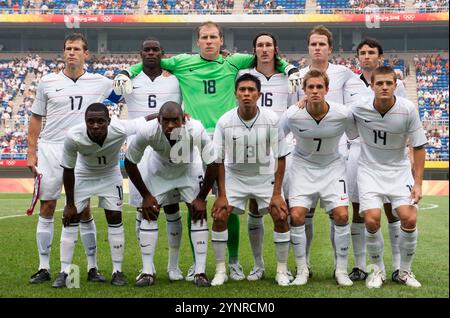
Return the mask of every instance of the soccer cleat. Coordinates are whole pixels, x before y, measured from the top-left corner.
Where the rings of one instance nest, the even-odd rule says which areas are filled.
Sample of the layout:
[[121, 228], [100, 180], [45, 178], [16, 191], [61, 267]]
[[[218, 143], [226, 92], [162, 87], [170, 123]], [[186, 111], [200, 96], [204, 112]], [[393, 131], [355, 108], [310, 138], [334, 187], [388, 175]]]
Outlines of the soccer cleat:
[[39, 271], [34, 274], [30, 277], [29, 283], [34, 284], [36, 284], [41, 283], [46, 281], [50, 281], [51, 279], [50, 273], [48, 269], [39, 269]]
[[295, 279], [289, 284], [292, 285], [299, 286], [304, 285], [308, 282], [309, 274], [308, 267], [304, 268], [297, 269], [297, 273]]
[[399, 271], [398, 278], [399, 282], [406, 285], [410, 287], [418, 288], [421, 287], [421, 283], [417, 280], [415, 276], [412, 272], [402, 271], [400, 273]]
[[369, 289], [374, 288], [379, 288], [382, 286], [386, 279], [385, 275], [382, 271], [378, 270], [377, 270], [368, 275], [367, 279], [366, 280], [366, 285]]
[[367, 276], [368, 276], [367, 272], [366, 272], [361, 269], [355, 266], [349, 274], [349, 278], [353, 281], [362, 281], [366, 280]]
[[401, 283], [401, 281], [399, 279], [399, 271], [398, 269], [396, 270], [392, 273], [391, 278], [393, 282]]
[[180, 269], [178, 268], [174, 269], [172, 269], [168, 270], [168, 274], [170, 282], [171, 281], [176, 281], [183, 280], [183, 275]]
[[68, 276], [68, 274], [63, 272], [59, 272], [55, 280], [52, 284], [52, 287], [55, 288], [62, 288], [67, 287], [66, 282], [66, 280]]
[[242, 266], [238, 263], [236, 264], [231, 264], [227, 267], [229, 268], [230, 279], [236, 281], [240, 281], [245, 279], [245, 274], [244, 274]]
[[287, 275], [289, 279], [290, 282], [292, 282], [295, 278], [289, 269], [287, 271]]
[[210, 287], [211, 285], [211, 284], [208, 279], [205, 273], [198, 273], [200, 274], [195, 274], [194, 277], [193, 281], [196, 286], [199, 287]]
[[256, 267], [255, 265], [247, 277], [247, 280], [251, 281], [255, 281], [259, 280], [263, 278], [265, 273], [265, 269], [260, 267]]
[[212, 281], [211, 282], [211, 286], [219, 286], [224, 284], [228, 279], [228, 277], [226, 273], [224, 272], [216, 272], [214, 277]]
[[87, 276], [88, 281], [93, 282], [106, 282], [106, 280], [104, 276], [99, 272], [97, 268], [91, 268], [88, 272], [88, 278]]
[[275, 277], [275, 281], [277, 282], [279, 286], [288, 286], [290, 285], [290, 281], [288, 276], [287, 273], [283, 272], [277, 272]]
[[195, 271], [195, 264], [196, 263], [192, 264], [188, 271], [187, 276], [185, 278], [186, 281], [194, 281]]
[[349, 277], [348, 273], [345, 271], [335, 271], [334, 276], [335, 279], [338, 285], [347, 287], [353, 285], [353, 282]]
[[111, 284], [117, 286], [124, 286], [126, 283], [126, 281], [124, 273], [119, 271], [116, 271], [116, 272], [112, 274]]
[[137, 280], [136, 279], [135, 286], [138, 287], [144, 287], [153, 285], [155, 282], [155, 276], [151, 274], [143, 273], [142, 272]]

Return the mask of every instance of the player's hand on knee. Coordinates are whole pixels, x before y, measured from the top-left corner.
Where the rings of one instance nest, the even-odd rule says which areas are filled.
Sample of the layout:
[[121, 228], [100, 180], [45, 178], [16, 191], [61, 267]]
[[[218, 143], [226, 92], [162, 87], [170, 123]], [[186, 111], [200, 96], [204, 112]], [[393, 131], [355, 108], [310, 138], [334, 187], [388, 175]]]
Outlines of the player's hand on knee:
[[122, 73], [116, 76], [113, 81], [113, 88], [116, 95], [132, 94], [132, 88], [133, 90], [131, 79], [126, 75]]
[[77, 215], [77, 210], [75, 206], [76, 205], [69, 204], [64, 207], [62, 221], [64, 227], [71, 225], [69, 224], [74, 221]]
[[306, 107], [307, 97], [306, 95], [304, 96], [297, 102], [297, 106], [301, 109], [305, 108]]
[[157, 220], [157, 219], [159, 215], [160, 206], [157, 201], [152, 195], [147, 195], [149, 196], [144, 196], [142, 204], [142, 215], [145, 220], [149, 221], [153, 220]]
[[227, 198], [224, 196], [219, 196], [214, 203], [212, 210], [212, 216], [214, 220], [218, 219], [216, 220], [223, 219], [227, 214], [228, 216], [229, 207]]
[[418, 204], [422, 198], [422, 186], [418, 184], [414, 184], [414, 185], [411, 192], [411, 199], [412, 197], [413, 204]]
[[281, 195], [274, 195], [276, 196], [272, 196], [271, 203], [270, 201], [269, 209], [271, 212], [271, 214], [273, 214], [277, 215], [280, 220], [287, 220], [288, 214], [288, 208], [284, 199]]
[[192, 214], [192, 218], [196, 223], [199, 219], [200, 220], [202, 225], [204, 219], [205, 221], [207, 216], [206, 212], [207, 202], [199, 198], [196, 198], [191, 204]]

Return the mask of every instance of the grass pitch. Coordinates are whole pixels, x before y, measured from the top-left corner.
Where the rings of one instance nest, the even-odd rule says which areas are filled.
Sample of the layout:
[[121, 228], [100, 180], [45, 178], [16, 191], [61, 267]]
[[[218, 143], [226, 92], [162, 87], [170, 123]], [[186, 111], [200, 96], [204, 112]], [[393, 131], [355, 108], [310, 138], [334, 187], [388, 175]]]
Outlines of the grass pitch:
[[[329, 239], [329, 221], [323, 210], [318, 209], [314, 221], [314, 238], [312, 246], [311, 262], [314, 275], [306, 286], [279, 287], [274, 281], [276, 267], [275, 252], [273, 241], [273, 226], [269, 215], [265, 217], [265, 230], [264, 253], [266, 268], [266, 278], [258, 282], [239, 281], [230, 281], [219, 287], [197, 288], [191, 283], [184, 281], [170, 283], [166, 272], [168, 249], [165, 228], [165, 218], [162, 212], [159, 221], [159, 237], [155, 261], [157, 274], [156, 285], [146, 288], [134, 288], [134, 280], [141, 266], [141, 258], [135, 232], [135, 213], [132, 207], [125, 205], [123, 219], [125, 230], [125, 254], [123, 268], [128, 281], [125, 287], [117, 287], [109, 284], [112, 267], [107, 236], [107, 225], [103, 212], [97, 208], [93, 209], [98, 233], [98, 264], [101, 271], [109, 281], [105, 284], [88, 283], [86, 269], [87, 265], [81, 240], [78, 240], [73, 262], [81, 268], [80, 289], [52, 289], [50, 281], [36, 286], [28, 283], [29, 277], [37, 270], [38, 258], [35, 235], [38, 205], [33, 216], [27, 217], [25, 213], [31, 198], [31, 194], [0, 194], [0, 240], [1, 244], [0, 263], [0, 297], [61, 297], [76, 298], [109, 297], [118, 298], [133, 297], [142, 298], [165, 297], [169, 298], [202, 297], [226, 298], [230, 297], [261, 298], [298, 298], [321, 297], [343, 298], [356, 297], [370, 298], [449, 297], [449, 220], [448, 197], [429, 196], [424, 198], [420, 205], [418, 226], [419, 230], [419, 243], [412, 269], [423, 286], [419, 289], [413, 289], [393, 283], [389, 279], [380, 290], [368, 290], [362, 281], [349, 288], [338, 287], [332, 277], [333, 269], [332, 249]], [[254, 264], [247, 234], [247, 216], [242, 216], [241, 221], [241, 233], [239, 255], [245, 273], [248, 274]], [[60, 269], [59, 260], [59, 246], [63, 200], [59, 200], [55, 217], [55, 228], [51, 260], [52, 281]], [[193, 260], [188, 241], [186, 222], [186, 209], [182, 204], [183, 226], [183, 235], [180, 256], [180, 267], [185, 275]], [[391, 271], [391, 254], [386, 220], [383, 216], [382, 226], [385, 242], [385, 261], [388, 277]], [[214, 273], [214, 252], [209, 242], [207, 265], [207, 274], [211, 280]], [[290, 252], [289, 266], [293, 272], [295, 268], [292, 252]], [[353, 255], [350, 249], [349, 270], [353, 265]], [[210, 207], [214, 199], [209, 197]], [[93, 199], [93, 206], [97, 205], [97, 200]]]

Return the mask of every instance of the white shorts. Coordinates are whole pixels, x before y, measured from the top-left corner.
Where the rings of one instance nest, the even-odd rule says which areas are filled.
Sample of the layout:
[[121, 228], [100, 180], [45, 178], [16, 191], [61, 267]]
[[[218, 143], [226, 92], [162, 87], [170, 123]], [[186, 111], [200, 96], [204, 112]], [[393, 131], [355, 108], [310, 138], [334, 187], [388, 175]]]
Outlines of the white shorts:
[[75, 203], [78, 213], [81, 213], [89, 204], [89, 199], [93, 196], [99, 196], [99, 202], [98, 206], [106, 210], [117, 211], [122, 211], [123, 201], [123, 182], [122, 175], [111, 175], [113, 176], [101, 177], [94, 179], [86, 179], [78, 177], [75, 177], [75, 190], [74, 194], [75, 198]]
[[357, 176], [357, 180], [359, 188], [360, 215], [363, 215], [364, 211], [371, 209], [382, 209], [385, 198], [392, 204], [393, 214], [397, 216], [395, 209], [402, 205], [412, 205], [411, 191], [414, 181], [410, 168], [400, 168], [397, 170], [392, 170], [372, 169], [364, 165], [359, 165]]
[[303, 207], [310, 208], [319, 197], [321, 201], [321, 207], [328, 212], [339, 206], [348, 206], [349, 202], [346, 181], [345, 162], [341, 159], [325, 167], [308, 167], [299, 162], [293, 162], [291, 169], [291, 173], [289, 189], [289, 203], [290, 207]]
[[[137, 165], [139, 171], [140, 171], [142, 179], [144, 180], [144, 184], [147, 179], [147, 175], [149, 167], [149, 162], [151, 159], [151, 154], [153, 150], [149, 147], [147, 147], [141, 160]], [[141, 207], [142, 205], [142, 197], [130, 179], [129, 180], [129, 205], [133, 206], [134, 207]], [[145, 185], [148, 187], [148, 184]]]
[[233, 212], [235, 214], [243, 214], [245, 211], [245, 207], [248, 200], [252, 198], [256, 200], [260, 214], [268, 214], [268, 209], [273, 192], [274, 179], [274, 175], [265, 174], [252, 176], [244, 175], [240, 175], [227, 171], [225, 173], [225, 182], [226, 194], [229, 205], [234, 207]]
[[181, 177], [171, 179], [162, 177], [153, 171], [148, 170], [146, 178], [144, 181], [149, 190], [156, 199], [159, 205], [163, 207], [167, 205], [175, 204], [181, 202], [191, 203], [195, 199], [199, 192], [203, 179], [204, 174], [202, 164], [200, 163], [195, 163], [188, 171], [187, 173], [180, 176]]
[[40, 190], [40, 200], [58, 200], [62, 189], [63, 181], [63, 173], [64, 169], [60, 166], [60, 162], [61, 162], [64, 144], [62, 143], [48, 143], [40, 141], [38, 144], [38, 153], [37, 151], [38, 162], [37, 169], [42, 175]]

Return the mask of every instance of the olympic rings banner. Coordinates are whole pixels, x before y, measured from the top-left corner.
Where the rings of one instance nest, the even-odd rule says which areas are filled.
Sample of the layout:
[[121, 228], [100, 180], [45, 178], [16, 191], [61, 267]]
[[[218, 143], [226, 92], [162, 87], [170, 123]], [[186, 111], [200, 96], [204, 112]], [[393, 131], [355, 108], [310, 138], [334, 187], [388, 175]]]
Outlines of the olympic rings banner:
[[207, 19], [220, 23], [290, 23], [294, 22], [305, 23], [325, 23], [329, 22], [333, 23], [337, 22], [346, 23], [363, 23], [369, 20], [373, 21], [393, 23], [409, 23], [431, 21], [449, 21], [449, 12], [443, 12], [441, 13], [378, 13], [356, 14], [277, 14], [264, 15], [254, 14], [250, 15], [246, 14], [224, 15], [127, 15], [61, 15], [13, 14], [0, 14], [0, 23], [62, 23], [115, 24], [136, 24], [169, 23], [199, 23], [203, 22]]

